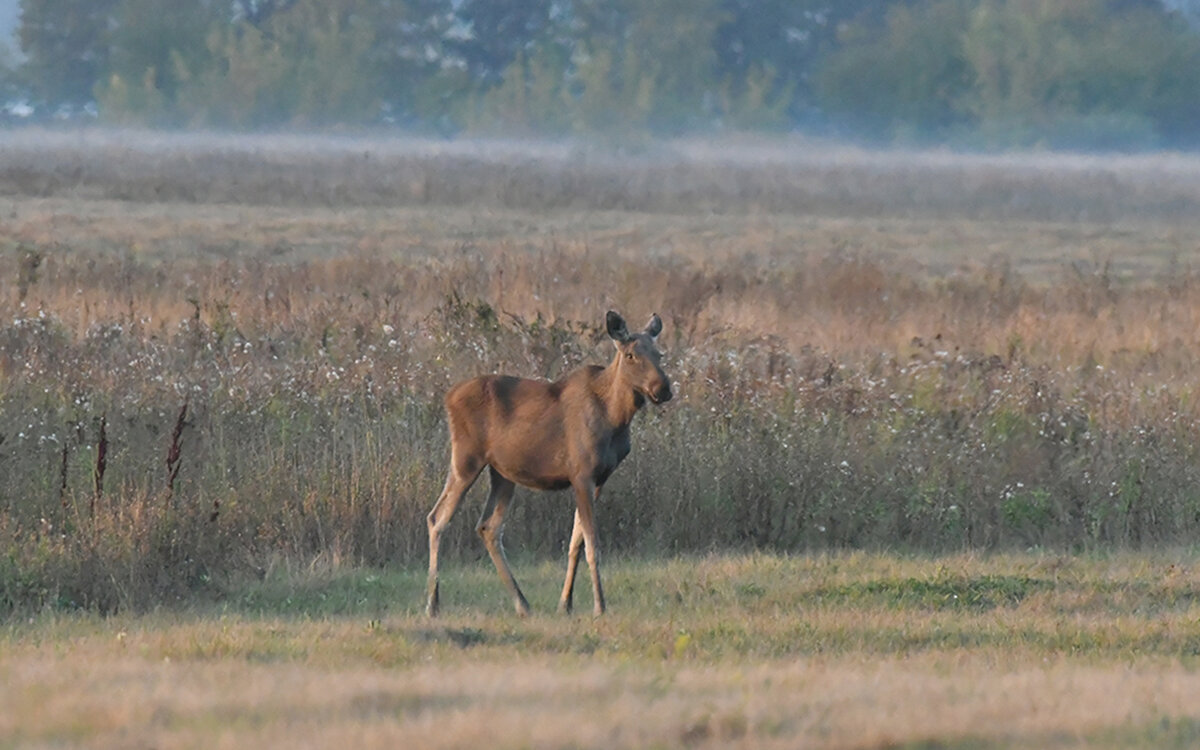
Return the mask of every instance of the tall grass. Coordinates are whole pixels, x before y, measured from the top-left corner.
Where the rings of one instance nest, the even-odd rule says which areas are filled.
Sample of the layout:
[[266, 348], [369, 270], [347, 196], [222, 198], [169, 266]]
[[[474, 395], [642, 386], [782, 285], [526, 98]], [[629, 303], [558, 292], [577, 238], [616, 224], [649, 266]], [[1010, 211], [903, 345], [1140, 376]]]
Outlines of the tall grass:
[[[232, 576], [263, 575], [283, 560], [331, 565], [421, 565], [426, 552], [424, 516], [441, 489], [448, 450], [440, 396], [456, 379], [493, 371], [554, 378], [585, 362], [606, 362], [612, 351], [599, 325], [606, 306], [637, 320], [658, 310], [668, 323], [662, 341], [679, 397], [661, 409], [648, 408], [634, 426], [634, 452], [606, 487], [597, 513], [604, 550], [652, 555], [725, 549], [816, 550], [841, 548], [962, 549], [1135, 547], [1162, 542], [1189, 542], [1200, 530], [1200, 472], [1194, 438], [1200, 417], [1193, 374], [1200, 363], [1200, 276], [1184, 268], [1132, 281], [1064, 266], [1052, 284], [1029, 278], [1002, 261], [967, 267], [949, 276], [849, 252], [704, 255], [690, 251], [611, 253], [552, 236], [517, 247], [503, 237], [478, 239], [444, 255], [373, 253], [338, 247], [300, 257], [267, 241], [232, 254], [155, 253], [23, 242], [0, 257], [0, 609], [77, 605], [107, 611], [220, 592]], [[506, 530], [510, 552], [538, 557], [561, 553], [569, 528], [570, 496], [521, 493]], [[457, 519], [443, 546], [451, 557], [480, 556], [470, 520]]]

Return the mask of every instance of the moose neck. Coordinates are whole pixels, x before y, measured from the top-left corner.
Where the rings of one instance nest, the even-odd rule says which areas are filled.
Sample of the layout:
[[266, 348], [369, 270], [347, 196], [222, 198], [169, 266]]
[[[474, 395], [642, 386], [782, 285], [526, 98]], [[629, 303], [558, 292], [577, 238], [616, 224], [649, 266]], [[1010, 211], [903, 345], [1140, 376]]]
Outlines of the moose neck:
[[644, 402], [644, 397], [623, 381], [620, 376], [621, 356], [619, 351], [611, 363], [605, 368], [596, 381], [596, 392], [605, 406], [607, 419], [615, 427], [627, 426]]

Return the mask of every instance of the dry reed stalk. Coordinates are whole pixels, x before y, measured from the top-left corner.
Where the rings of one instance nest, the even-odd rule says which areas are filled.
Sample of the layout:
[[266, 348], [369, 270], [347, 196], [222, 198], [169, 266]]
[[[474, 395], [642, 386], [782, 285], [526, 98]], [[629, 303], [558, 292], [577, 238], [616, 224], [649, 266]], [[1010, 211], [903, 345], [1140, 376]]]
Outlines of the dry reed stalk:
[[166, 503], [169, 504], [174, 497], [175, 485], [181, 465], [181, 437], [188, 410], [188, 402], [185, 400], [178, 413], [174, 428], [172, 432], [171, 442], [166, 459], [167, 475], [167, 482]]
[[69, 448], [67, 440], [64, 437], [61, 453], [59, 500], [61, 508], [64, 514], [64, 521], [67, 507], [66, 495], [68, 486], [68, 460]]
[[90, 516], [94, 521], [96, 502], [101, 499], [103, 492], [103, 480], [107, 465], [107, 452], [108, 444], [106, 430], [106, 413], [100, 417], [96, 459], [93, 471], [93, 493], [89, 509]]

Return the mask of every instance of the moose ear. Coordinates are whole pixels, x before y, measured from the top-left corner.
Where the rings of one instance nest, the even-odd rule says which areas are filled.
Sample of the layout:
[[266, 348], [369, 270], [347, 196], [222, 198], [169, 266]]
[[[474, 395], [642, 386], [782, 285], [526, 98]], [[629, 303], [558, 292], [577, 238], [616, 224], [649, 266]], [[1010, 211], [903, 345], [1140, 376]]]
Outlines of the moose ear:
[[657, 314], [653, 314], [645, 329], [645, 333], [649, 335], [652, 338], [657, 338], [662, 331], [663, 325], [661, 318]]
[[617, 312], [609, 310], [606, 316], [606, 325], [607, 331], [610, 337], [619, 342], [623, 342], [629, 339], [630, 335], [624, 320]]

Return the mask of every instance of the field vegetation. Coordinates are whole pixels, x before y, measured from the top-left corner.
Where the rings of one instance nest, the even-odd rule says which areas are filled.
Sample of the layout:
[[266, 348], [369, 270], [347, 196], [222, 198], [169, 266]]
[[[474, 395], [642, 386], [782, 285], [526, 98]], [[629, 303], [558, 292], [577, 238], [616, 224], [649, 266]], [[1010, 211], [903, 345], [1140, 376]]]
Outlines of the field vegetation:
[[[195, 603], [143, 615], [84, 616], [47, 613], [0, 628], [0, 736], [19, 747], [320, 747], [348, 743], [361, 747], [582, 747], [714, 748], [721, 747], [901, 748], [1190, 748], [1200, 737], [1196, 555], [1190, 551], [1152, 554], [898, 556], [857, 553], [693, 556], [609, 565], [607, 581], [614, 607], [605, 617], [512, 616], [492, 570], [480, 566], [448, 571], [443, 582], [452, 602], [436, 623], [421, 614], [422, 571], [280, 570], [216, 604]], [[523, 580], [534, 605], [555, 601], [562, 568], [556, 561], [537, 564]]]
[[[282, 559], [357, 565], [416, 565], [425, 553], [424, 515], [441, 487], [447, 450], [440, 396], [455, 379], [493, 370], [553, 378], [582, 363], [607, 361], [602, 312], [612, 306], [634, 320], [663, 313], [667, 370], [678, 384], [678, 400], [640, 416], [631, 463], [615, 476], [598, 516], [606, 550], [650, 554], [738, 550], [1120, 548], [1191, 541], [1200, 526], [1196, 387], [1200, 278], [1191, 266], [1198, 249], [1196, 225], [1186, 221], [1040, 222], [910, 216], [867, 219], [796, 213], [663, 213], [435, 206], [368, 207], [191, 202], [127, 203], [100, 197], [17, 195], [9, 200], [0, 261], [0, 461], [6, 478], [0, 490], [0, 602], [4, 608], [79, 606], [105, 611], [143, 607], [204, 591], [218, 595], [231, 576], [261, 575]], [[566, 494], [520, 501], [509, 526], [509, 547], [537, 556], [560, 552], [570, 511]], [[153, 159], [132, 150], [113, 160], [101, 186], [109, 195]], [[75, 150], [46, 148], [42, 169], [79, 173]], [[479, 554], [465, 520], [447, 542], [450, 556]], [[22, 166], [0, 171], [0, 179], [19, 188], [26, 174]], [[472, 181], [451, 158], [444, 179]], [[984, 183], [994, 174], [983, 166], [959, 179]]]
[[[1197, 368], [1200, 364], [1200, 224], [1185, 207], [1200, 201], [1200, 165], [1187, 158], [1121, 160], [1107, 166], [1081, 158], [1004, 160], [885, 154], [874, 172], [865, 153], [789, 154], [731, 166], [714, 148], [678, 143], [658, 162], [584, 152], [509, 151], [510, 167], [486, 149], [411, 157], [436, 191], [382, 193], [347, 160], [403, 165], [409, 156], [356, 140], [278, 151], [259, 140], [179, 151], [179, 141], [120, 143], [111, 134], [15, 141], [0, 159], [0, 579], [2, 736], [22, 745], [396, 744], [459, 746], [498, 737], [505, 746], [1119, 747], [1134, 744], [1186, 747], [1196, 742], [1196, 537], [1200, 529]], [[444, 620], [420, 618], [427, 513], [442, 485], [448, 448], [440, 397], [454, 380], [495, 370], [550, 378], [612, 354], [601, 325], [608, 307], [638, 322], [659, 311], [675, 400], [638, 416], [631, 458], [610, 480], [597, 512], [613, 617], [514, 619], [464, 512], [444, 540]], [[571, 515], [569, 495], [518, 494], [505, 541], [536, 611], [554, 602]], [[609, 200], [627, 184], [643, 192], [644, 206]]]

